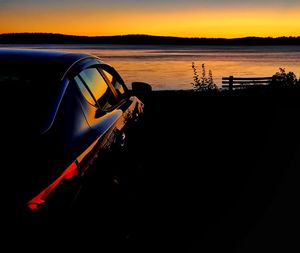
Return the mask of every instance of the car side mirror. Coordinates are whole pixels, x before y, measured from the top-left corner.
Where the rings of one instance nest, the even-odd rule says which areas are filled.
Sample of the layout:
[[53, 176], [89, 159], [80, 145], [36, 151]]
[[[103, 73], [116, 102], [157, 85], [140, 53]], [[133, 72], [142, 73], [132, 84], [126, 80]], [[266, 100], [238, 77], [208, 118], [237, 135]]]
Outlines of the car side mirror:
[[152, 89], [152, 86], [150, 84], [143, 82], [132, 82], [132, 90], [134, 95], [141, 95], [143, 96], [148, 94], [151, 93]]
[[132, 82], [132, 94], [136, 96], [140, 99], [145, 103], [149, 97], [150, 94], [152, 90], [152, 86], [150, 84], [143, 82]]

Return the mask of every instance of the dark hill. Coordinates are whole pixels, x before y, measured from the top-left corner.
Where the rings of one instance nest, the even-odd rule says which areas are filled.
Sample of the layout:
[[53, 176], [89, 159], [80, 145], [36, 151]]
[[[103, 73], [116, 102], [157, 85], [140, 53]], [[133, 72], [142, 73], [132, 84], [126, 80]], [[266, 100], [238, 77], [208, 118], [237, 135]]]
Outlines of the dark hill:
[[300, 37], [280, 37], [276, 38], [266, 37], [250, 37], [230, 39], [220, 38], [189, 38], [165, 36], [137, 35], [128, 35], [106, 36], [81, 36], [46, 33], [12, 33], [8, 34], [0, 34], [0, 44], [121, 44], [144, 45], [300, 45]]

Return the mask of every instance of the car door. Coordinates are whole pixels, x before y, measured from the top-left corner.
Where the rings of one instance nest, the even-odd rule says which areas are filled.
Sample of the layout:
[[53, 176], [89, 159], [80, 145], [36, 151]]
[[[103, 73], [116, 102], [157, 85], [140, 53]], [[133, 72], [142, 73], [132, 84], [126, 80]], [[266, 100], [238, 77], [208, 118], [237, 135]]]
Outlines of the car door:
[[137, 118], [142, 109], [143, 105], [136, 97], [129, 97], [127, 88], [121, 76], [111, 66], [104, 64], [94, 66], [84, 69], [77, 74], [74, 79], [82, 94], [85, 99], [82, 101], [84, 113], [85, 113], [87, 121], [92, 129], [97, 130], [101, 136], [105, 134], [103, 144], [109, 146], [114, 143], [118, 143], [122, 146], [125, 138], [124, 127]]
[[106, 79], [106, 78], [101, 71], [98, 66], [87, 68], [78, 73], [74, 78], [74, 80], [81, 92], [84, 98], [85, 98], [82, 102], [83, 109], [86, 117], [86, 119], [91, 128], [98, 130], [100, 134], [104, 134], [122, 115], [122, 111], [118, 107], [118, 100], [116, 91], [112, 88], [110, 83]]

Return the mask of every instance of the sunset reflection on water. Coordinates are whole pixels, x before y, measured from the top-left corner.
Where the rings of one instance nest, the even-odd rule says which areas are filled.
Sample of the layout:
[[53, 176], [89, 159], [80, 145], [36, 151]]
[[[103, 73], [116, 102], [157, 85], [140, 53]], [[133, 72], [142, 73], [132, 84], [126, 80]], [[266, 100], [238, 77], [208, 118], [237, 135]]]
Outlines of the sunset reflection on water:
[[235, 76], [248, 77], [271, 76], [277, 72], [280, 67], [285, 68], [287, 72], [292, 70], [299, 79], [300, 71], [300, 46], [136, 46], [92, 45], [27, 45], [26, 47], [60, 50], [93, 54], [97, 56], [107, 63], [113, 65], [120, 73], [128, 85], [135, 81], [141, 81], [150, 83], [154, 89], [191, 89], [193, 80], [193, 71], [191, 66], [194, 61], [201, 76], [201, 65], [205, 63], [207, 75], [211, 69], [215, 83], [220, 86], [222, 77], [231, 75]]

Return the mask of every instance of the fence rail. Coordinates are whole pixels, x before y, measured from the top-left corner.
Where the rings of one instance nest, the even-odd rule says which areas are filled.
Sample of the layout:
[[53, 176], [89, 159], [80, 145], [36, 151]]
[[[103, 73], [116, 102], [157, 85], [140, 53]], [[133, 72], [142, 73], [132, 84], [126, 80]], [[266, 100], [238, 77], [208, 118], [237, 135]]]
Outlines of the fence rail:
[[222, 77], [222, 88], [227, 88], [230, 90], [244, 88], [261, 86], [268, 85], [273, 81], [274, 81], [274, 77], [244, 77], [238, 77], [230, 76], [228, 77]]

